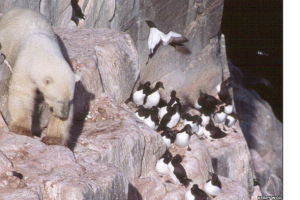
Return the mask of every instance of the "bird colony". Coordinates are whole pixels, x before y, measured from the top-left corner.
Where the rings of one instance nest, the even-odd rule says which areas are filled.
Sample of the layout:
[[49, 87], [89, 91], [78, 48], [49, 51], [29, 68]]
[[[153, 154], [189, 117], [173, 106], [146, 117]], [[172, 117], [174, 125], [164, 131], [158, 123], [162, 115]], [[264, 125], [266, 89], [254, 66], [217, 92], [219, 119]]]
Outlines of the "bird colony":
[[[236, 132], [234, 127], [238, 117], [233, 111], [233, 101], [228, 89], [231, 87], [230, 81], [230, 77], [216, 87], [218, 94], [217, 98], [200, 90], [199, 97], [196, 101], [189, 105], [183, 105], [180, 100], [176, 95], [176, 90], [171, 91], [168, 101], [161, 98], [160, 90], [164, 89], [164, 85], [160, 80], [153, 85], [148, 81], [144, 83], [140, 83], [136, 91], [133, 92], [131, 99], [135, 104], [136, 109], [135, 114], [138, 119], [142, 121], [160, 134], [167, 148], [166, 151], [157, 162], [155, 168], [156, 172], [162, 177], [169, 176], [173, 183], [177, 185], [182, 185], [187, 188], [193, 180], [188, 178], [186, 171], [181, 163], [184, 158], [178, 154], [174, 155], [168, 150], [171, 148], [187, 148], [188, 151], [194, 151], [189, 146], [190, 141], [192, 136], [201, 139], [205, 139], [211, 142], [215, 140], [220, 140], [225, 137], [231, 132]], [[171, 31], [166, 35], [157, 29], [152, 21], [146, 20], [150, 30], [148, 41], [149, 55], [149, 59], [153, 57], [155, 50], [160, 44], [176, 46], [188, 41], [185, 37], [180, 34]], [[209, 172], [211, 178], [204, 184], [204, 188], [200, 189], [198, 185], [194, 184], [190, 189], [186, 191], [185, 200], [202, 200], [219, 195], [222, 191], [222, 185], [216, 173]], [[189, 113], [199, 113], [193, 115]]]

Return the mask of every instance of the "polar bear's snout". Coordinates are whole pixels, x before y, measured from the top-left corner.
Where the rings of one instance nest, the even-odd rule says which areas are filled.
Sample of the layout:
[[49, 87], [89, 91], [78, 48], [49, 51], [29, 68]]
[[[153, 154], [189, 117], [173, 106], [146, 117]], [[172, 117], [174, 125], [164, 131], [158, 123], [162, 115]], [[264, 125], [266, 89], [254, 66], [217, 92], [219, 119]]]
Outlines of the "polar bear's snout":
[[67, 119], [68, 117], [69, 112], [70, 108], [70, 103], [71, 102], [67, 103], [58, 102], [56, 103], [51, 106], [50, 105], [50, 110], [53, 114], [54, 116], [59, 118], [62, 119]]

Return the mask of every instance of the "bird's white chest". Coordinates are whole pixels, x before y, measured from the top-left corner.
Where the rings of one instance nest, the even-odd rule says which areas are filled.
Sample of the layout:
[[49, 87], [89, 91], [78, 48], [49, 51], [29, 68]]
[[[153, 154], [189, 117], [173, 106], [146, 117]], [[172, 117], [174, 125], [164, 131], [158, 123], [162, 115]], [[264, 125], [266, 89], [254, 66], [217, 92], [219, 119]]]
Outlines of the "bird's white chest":
[[205, 192], [213, 196], [215, 196], [219, 195], [222, 191], [222, 189], [218, 187], [211, 184], [211, 181], [210, 181], [206, 183], [205, 182], [204, 188]]
[[205, 127], [204, 127], [200, 125], [198, 125], [198, 132], [196, 132], [197, 136], [200, 137], [204, 134]]
[[231, 116], [227, 116], [228, 123], [227, 124], [228, 127], [231, 127], [235, 124], [236, 120], [236, 119]]
[[185, 194], [185, 200], [195, 200], [195, 197], [192, 195], [191, 190], [188, 190]]
[[160, 119], [164, 118], [163, 117], [167, 112], [167, 106], [165, 106], [159, 109], [159, 113], [158, 114]]
[[146, 118], [143, 120], [145, 124], [146, 124], [150, 127], [155, 130], [157, 129], [157, 127], [154, 122], [154, 121], [151, 120], [151, 114], [150, 116]]
[[178, 123], [180, 118], [180, 116], [178, 112], [176, 112], [171, 118], [167, 125], [167, 127], [171, 128], [175, 127]]
[[203, 107], [197, 103], [199, 102], [197, 100], [194, 105], [195, 108], [197, 109], [201, 109]]
[[143, 92], [143, 90], [138, 91], [134, 92], [133, 97], [133, 101], [138, 105], [143, 105], [144, 101], [145, 95]]
[[143, 106], [147, 108], [152, 108], [153, 106], [157, 106], [160, 100], [160, 95], [158, 90], [154, 92], [147, 97], [147, 101], [145, 105]]
[[141, 120], [142, 121], [146, 118], [144, 117], [139, 116], [138, 112], [135, 113], [135, 114], [137, 118]]
[[157, 172], [161, 175], [168, 175], [169, 173], [168, 165], [163, 162], [163, 158], [159, 160], [158, 160], [155, 168]]
[[180, 181], [178, 180], [174, 173], [174, 167], [171, 163], [171, 161], [168, 165], [169, 172], [169, 176], [172, 178], [173, 182], [177, 185], [181, 185]]
[[227, 107], [226, 105], [224, 109], [225, 113], [230, 114], [233, 112], [233, 106], [231, 105], [227, 105]]
[[220, 113], [216, 113], [214, 116], [215, 122], [218, 123], [223, 123], [225, 120], [227, 115], [225, 114], [227, 113], [222, 112]]
[[194, 123], [191, 121], [184, 120], [183, 123], [184, 126], [188, 124], [191, 125], [192, 129], [192, 133], [194, 133], [198, 132], [198, 127], [197, 123]]
[[204, 114], [201, 115], [202, 121], [202, 126], [206, 126], [209, 122], [210, 118], [209, 116], [205, 116]]
[[150, 31], [148, 41], [148, 47], [152, 54], [153, 52], [153, 51], [156, 46], [160, 41], [161, 39], [161, 34], [163, 33], [156, 28], [150, 28]]
[[190, 135], [189, 135], [185, 132], [180, 133], [176, 134], [175, 144], [178, 146], [182, 148], [188, 146], [190, 141]]

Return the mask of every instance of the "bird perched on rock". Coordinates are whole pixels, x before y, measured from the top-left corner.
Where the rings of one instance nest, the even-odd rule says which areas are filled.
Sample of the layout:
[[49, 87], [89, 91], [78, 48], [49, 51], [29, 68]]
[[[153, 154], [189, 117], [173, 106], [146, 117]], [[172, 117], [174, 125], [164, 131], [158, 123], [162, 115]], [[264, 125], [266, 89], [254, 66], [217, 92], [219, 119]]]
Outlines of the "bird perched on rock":
[[157, 82], [154, 88], [147, 94], [146, 95], [144, 101], [144, 107], [147, 108], [152, 108], [153, 106], [157, 106], [159, 104], [160, 100], [160, 95], [159, 90], [160, 88], [164, 89], [163, 83], [159, 81], [160, 82]]
[[229, 114], [232, 113], [233, 109], [232, 100], [232, 98], [229, 92], [229, 90], [231, 78], [229, 78], [227, 79], [221, 83], [216, 87], [218, 94], [220, 100], [225, 103], [225, 113]]
[[85, 16], [83, 12], [82, 11], [82, 10], [78, 4], [78, 1], [80, 0], [71, 0], [71, 5], [73, 9], [72, 15], [72, 19], [78, 26], [79, 20], [78, 18], [85, 19]]
[[159, 124], [158, 113], [158, 108], [153, 106], [150, 110], [148, 115], [145, 116], [144, 120], [143, 120], [145, 124], [146, 124], [151, 128], [154, 130], [156, 130], [157, 129]]
[[209, 172], [209, 173], [211, 177], [211, 179], [210, 179], [205, 183], [204, 188], [205, 192], [213, 196], [215, 196], [219, 195], [222, 191], [222, 186], [221, 182], [216, 174], [215, 174], [211, 172]]
[[186, 172], [184, 168], [180, 163], [182, 162], [182, 159], [178, 153], [176, 156], [172, 158], [171, 162], [168, 163], [169, 174], [173, 181], [176, 185], [183, 185], [186, 187], [188, 187], [189, 184], [192, 180], [188, 178]]
[[[180, 129], [182, 130], [176, 132], [176, 138], [174, 143], [178, 146], [178, 147], [183, 148], [189, 145], [191, 136], [192, 134], [192, 128], [190, 124], [188, 124], [184, 126], [184, 128]], [[190, 148], [189, 149], [190, 151]]]
[[140, 105], [139, 107], [138, 105], [138, 109], [135, 113], [135, 114], [137, 117], [138, 118], [143, 121], [145, 118], [145, 117], [149, 115], [150, 111], [151, 110], [147, 109]]
[[140, 84], [136, 91], [133, 93], [132, 98], [133, 102], [137, 104], [138, 105], [142, 105], [146, 102], [144, 102], [146, 95], [148, 95], [149, 94], [151, 90], [150, 87], [151, 83], [148, 81], [144, 84]]
[[159, 110], [159, 118], [162, 119], [163, 117], [167, 112], [167, 107], [170, 106], [168, 107], [173, 107], [174, 105], [179, 104], [180, 106], [180, 110], [181, 108], [181, 106], [180, 99], [176, 97], [176, 92], [174, 89], [171, 93], [169, 102], [162, 106]]
[[225, 122], [227, 115], [225, 112], [224, 107], [225, 106], [221, 106], [219, 110], [218, 111], [214, 113], [214, 119], [216, 123], [221, 124]]
[[192, 116], [188, 113], [183, 113], [181, 116], [181, 117], [183, 120], [183, 124], [184, 126], [188, 124], [190, 124], [192, 128], [192, 133], [194, 133], [198, 132], [199, 128], [199, 126], [198, 125], [202, 123], [202, 118], [200, 116], [196, 115]]
[[158, 175], [164, 176], [169, 175], [169, 170], [168, 165], [172, 159], [172, 154], [168, 151], [170, 150], [166, 150], [166, 151], [160, 158], [157, 162], [156, 167], [155, 165], [155, 170], [160, 174]]
[[176, 104], [175, 103], [174, 107], [167, 107], [167, 112], [161, 120], [160, 122], [159, 129], [158, 127], [157, 131], [165, 130], [166, 127], [172, 128], [176, 126], [178, 123], [180, 119], [180, 105]]
[[149, 20], [145, 20], [150, 29], [150, 31], [148, 41], [148, 47], [150, 52], [148, 58], [147, 64], [149, 60], [154, 54], [160, 43], [161, 43], [165, 46], [170, 45], [174, 47], [176, 47], [177, 45], [181, 45], [180, 46], [184, 43], [188, 42], [188, 39], [180, 34], [175, 32], [171, 31], [167, 34], [165, 34], [159, 30], [157, 28], [153, 22]]
[[207, 194], [202, 190], [199, 188], [197, 184], [194, 184], [192, 188], [185, 193], [185, 200], [209, 200], [209, 198]]
[[162, 138], [166, 144], [167, 148], [168, 148], [172, 147], [174, 142], [176, 138], [176, 135], [170, 128], [166, 127], [164, 131], [163, 131], [161, 135], [162, 137]]
[[209, 124], [207, 124], [204, 131], [204, 135], [209, 139], [211, 140], [216, 139], [220, 139], [228, 135], [222, 131], [219, 127], [215, 126], [212, 120], [210, 118]]
[[210, 95], [206, 93], [203, 93], [200, 89], [200, 95], [198, 99], [195, 103], [194, 105], [196, 109], [198, 109], [204, 114], [207, 116], [209, 116], [215, 112], [216, 108], [216, 106], [222, 104], [222, 102], [214, 97], [215, 96]]

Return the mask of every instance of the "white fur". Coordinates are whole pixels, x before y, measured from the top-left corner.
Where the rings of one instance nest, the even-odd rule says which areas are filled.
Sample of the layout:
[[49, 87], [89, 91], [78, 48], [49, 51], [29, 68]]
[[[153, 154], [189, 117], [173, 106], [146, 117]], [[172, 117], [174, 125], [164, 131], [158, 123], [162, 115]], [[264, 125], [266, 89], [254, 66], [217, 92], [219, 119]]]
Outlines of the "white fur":
[[180, 116], [178, 112], [176, 112], [175, 115], [172, 116], [168, 124], [167, 123], [167, 127], [171, 128], [175, 127], [178, 123], [180, 119]]
[[232, 105], [228, 105], [224, 107], [224, 110], [226, 114], [231, 114], [233, 111], [233, 106]]
[[16, 126], [20, 126], [31, 130], [32, 113], [34, 109], [34, 100], [36, 88], [42, 93], [46, 103], [53, 108], [53, 116], [64, 118], [68, 120], [51, 120], [52, 122], [57, 121], [62, 124], [51, 123], [51, 126], [58, 126], [59, 133], [48, 131], [47, 135], [62, 137], [64, 141], [68, 138], [70, 125], [72, 121], [73, 105], [69, 105], [73, 99], [75, 87], [75, 83], [78, 79], [72, 71], [69, 65], [64, 58], [54, 32], [52, 28], [44, 16], [32, 10], [19, 8], [10, 11], [3, 15], [0, 21], [0, 41], [3, 54], [5, 54], [7, 61], [11, 64], [13, 71], [9, 89], [8, 105], [9, 121], [9, 127]]
[[209, 123], [210, 117], [209, 116], [205, 116], [203, 113], [201, 116], [202, 120], [202, 124], [200, 125], [205, 126]]
[[183, 133], [177, 133], [176, 136], [175, 142], [174, 142], [178, 147], [183, 148], [189, 145], [190, 141], [190, 135], [189, 135], [185, 132], [181, 132]]
[[158, 160], [156, 165], [155, 170], [161, 175], [166, 176], [164, 175], [169, 175], [169, 171], [168, 164], [166, 164], [163, 162], [163, 158], [162, 158]]
[[161, 120], [163, 117], [167, 112], [167, 106], [165, 106], [161, 108], [160, 107], [158, 115]]
[[174, 183], [174, 184], [179, 185], [181, 185], [180, 181], [179, 181], [173, 172], [174, 172], [174, 168], [171, 162], [169, 164], [168, 162], [169, 175], [172, 179]]
[[214, 115], [214, 119], [216, 123], [224, 123], [227, 115], [225, 114], [227, 113], [222, 112], [221, 113], [217, 113]]
[[222, 191], [222, 189], [218, 187], [211, 184], [211, 181], [210, 181], [206, 183], [205, 182], [204, 188], [205, 192], [213, 196], [215, 196], [219, 195]]
[[139, 90], [139, 91], [134, 92], [133, 97], [133, 101], [138, 105], [143, 105], [144, 101], [145, 95], [143, 92], [143, 90]]
[[160, 100], [160, 95], [158, 90], [154, 92], [147, 97], [147, 101], [144, 106], [146, 108], [152, 108], [153, 106], [157, 106]]
[[143, 120], [145, 124], [146, 124], [151, 128], [154, 130], [155, 130], [159, 127], [156, 125], [155, 124], [151, 119], [151, 115], [148, 116], [150, 117], [148, 117]]
[[195, 197], [192, 195], [191, 190], [188, 190], [185, 194], [185, 200], [195, 200]]

